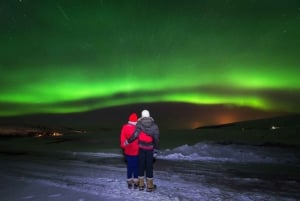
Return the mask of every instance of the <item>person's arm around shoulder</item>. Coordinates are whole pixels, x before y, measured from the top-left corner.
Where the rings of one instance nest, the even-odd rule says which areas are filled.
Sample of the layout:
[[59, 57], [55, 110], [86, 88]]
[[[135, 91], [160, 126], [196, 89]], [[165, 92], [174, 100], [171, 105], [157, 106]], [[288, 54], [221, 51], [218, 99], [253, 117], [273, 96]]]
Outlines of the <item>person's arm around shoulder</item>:
[[135, 140], [136, 140], [139, 135], [140, 131], [141, 133], [141, 128], [139, 123], [137, 123], [135, 130], [132, 136], [124, 142], [124, 144], [125, 146], [131, 143]]

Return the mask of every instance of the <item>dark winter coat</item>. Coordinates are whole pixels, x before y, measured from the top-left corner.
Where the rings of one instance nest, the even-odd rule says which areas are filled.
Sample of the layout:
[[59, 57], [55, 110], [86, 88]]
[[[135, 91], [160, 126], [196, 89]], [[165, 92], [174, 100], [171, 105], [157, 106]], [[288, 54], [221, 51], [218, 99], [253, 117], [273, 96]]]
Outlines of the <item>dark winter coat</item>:
[[152, 117], [143, 117], [138, 120], [134, 134], [128, 139], [128, 143], [130, 143], [134, 141], [134, 140], [138, 138], [138, 143], [140, 148], [149, 150], [158, 149], [159, 139], [159, 129], [157, 125]]

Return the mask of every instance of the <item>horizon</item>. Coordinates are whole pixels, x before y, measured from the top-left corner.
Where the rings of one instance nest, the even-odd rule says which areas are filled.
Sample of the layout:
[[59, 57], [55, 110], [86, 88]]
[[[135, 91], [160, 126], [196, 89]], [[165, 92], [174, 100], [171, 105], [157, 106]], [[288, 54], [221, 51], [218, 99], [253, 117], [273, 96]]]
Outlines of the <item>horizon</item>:
[[[129, 108], [120, 107], [117, 111], [122, 111], [120, 116], [119, 114], [116, 119], [115, 113], [109, 113], [112, 115], [107, 115], [111, 109], [102, 110], [83, 113], [71, 114], [42, 114], [28, 115], [12, 117], [0, 117], [0, 125], [5, 126], [12, 126], [16, 125], [25, 126], [30, 126], [34, 127], [41, 126], [59, 128], [86, 129], [120, 129], [123, 124], [127, 123], [129, 114], [131, 112], [123, 112]], [[233, 125], [241, 123], [261, 122], [267, 120], [280, 120], [282, 119], [298, 117], [300, 113], [296, 114], [282, 114], [266, 116], [260, 116], [256, 118], [237, 119], [236, 121], [226, 121], [218, 122], [212, 121], [205, 124], [190, 124], [189, 119], [184, 122], [183, 121], [184, 118], [173, 117], [167, 118], [169, 114], [164, 114], [163, 116], [153, 117], [158, 125], [162, 130], [166, 129], [177, 130], [185, 129], [189, 130], [193, 129], [214, 127], [220, 127], [228, 125]], [[154, 116], [155, 115], [159, 114], [154, 112]], [[174, 107], [178, 107], [175, 103]], [[167, 119], [167, 121], [161, 120], [163, 119]], [[114, 107], [112, 110], [116, 110]], [[129, 111], [133, 111], [130, 108]], [[202, 122], [200, 120], [196, 122]], [[293, 122], [296, 120], [290, 120]], [[187, 111], [188, 113], [192, 111]], [[153, 111], [157, 111], [157, 109]]]

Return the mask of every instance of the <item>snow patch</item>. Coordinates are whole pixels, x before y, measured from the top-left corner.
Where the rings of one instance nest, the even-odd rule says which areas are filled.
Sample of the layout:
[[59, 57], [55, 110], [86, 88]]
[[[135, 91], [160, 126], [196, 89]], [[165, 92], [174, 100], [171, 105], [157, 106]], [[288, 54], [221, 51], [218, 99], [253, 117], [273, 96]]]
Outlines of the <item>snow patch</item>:
[[294, 162], [298, 160], [296, 156], [291, 153], [285, 153], [281, 148], [271, 147], [254, 146], [242, 145], [238, 145], [230, 144], [232, 145], [227, 145], [204, 143], [198, 143], [191, 146], [187, 145], [183, 145], [172, 149], [167, 149], [159, 152], [157, 158], [161, 159], [170, 160], [181, 160], [194, 161], [217, 162], [222, 162], [245, 163], [279, 163]]

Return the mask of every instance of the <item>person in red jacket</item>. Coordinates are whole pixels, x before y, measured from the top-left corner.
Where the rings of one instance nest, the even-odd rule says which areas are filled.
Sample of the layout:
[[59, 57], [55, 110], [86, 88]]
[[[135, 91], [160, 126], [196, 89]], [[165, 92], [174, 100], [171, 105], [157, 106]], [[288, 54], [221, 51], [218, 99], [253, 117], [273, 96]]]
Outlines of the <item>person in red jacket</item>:
[[125, 156], [127, 164], [127, 180], [128, 188], [130, 188], [130, 190], [133, 186], [135, 189], [138, 188], [138, 159], [139, 151], [138, 140], [133, 141], [132, 143], [126, 146], [124, 144], [126, 140], [130, 138], [135, 130], [138, 118], [136, 113], [131, 113], [133, 114], [130, 114], [128, 123], [124, 124], [122, 127], [120, 137], [120, 146], [123, 150], [123, 152]]

